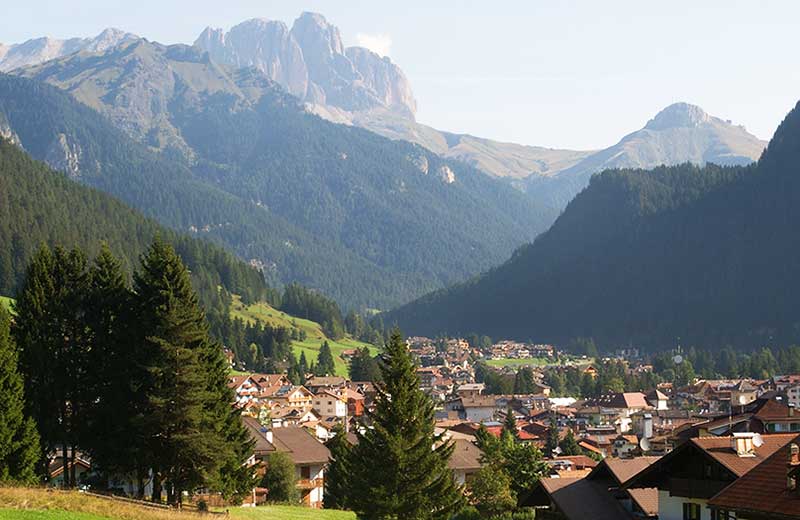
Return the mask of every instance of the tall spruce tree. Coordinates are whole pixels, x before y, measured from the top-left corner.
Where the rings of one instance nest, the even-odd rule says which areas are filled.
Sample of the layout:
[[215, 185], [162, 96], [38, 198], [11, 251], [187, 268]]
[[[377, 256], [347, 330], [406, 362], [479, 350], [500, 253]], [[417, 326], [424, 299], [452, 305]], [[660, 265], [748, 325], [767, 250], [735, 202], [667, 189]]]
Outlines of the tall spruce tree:
[[40, 455], [39, 437], [33, 419], [25, 414], [24, 383], [17, 366], [18, 356], [10, 334], [10, 317], [4, 308], [0, 305], [0, 393], [3, 397], [0, 401], [0, 482], [13, 482], [31, 484], [36, 481], [36, 465]]
[[505, 417], [502, 430], [502, 435], [509, 437], [514, 440], [519, 439], [519, 434], [514, 410], [509, 406], [506, 411]]
[[352, 448], [346, 437], [346, 430], [340, 423], [333, 428], [334, 437], [327, 441], [326, 445], [330, 452], [330, 461], [325, 473], [324, 505], [325, 509], [348, 509], [348, 498], [351, 491], [351, 484], [349, 476], [348, 457]]
[[103, 244], [89, 271], [86, 320], [89, 336], [89, 345], [86, 358], [87, 370], [78, 398], [86, 414], [79, 430], [79, 442], [91, 455], [95, 468], [106, 472], [135, 473], [143, 479], [145, 468], [136, 464], [140, 454], [140, 445], [136, 423], [141, 417], [143, 406], [140, 388], [145, 375], [136, 362], [131, 341], [132, 323], [132, 294], [120, 261], [113, 255], [107, 245]]
[[[44, 245], [33, 258], [27, 270], [25, 280], [17, 296], [16, 306], [17, 316], [14, 331], [20, 354], [20, 365], [24, 376], [30, 413], [38, 425], [42, 450], [40, 470], [43, 477], [48, 478], [47, 459], [51, 450], [59, 449], [63, 466], [69, 469], [71, 460], [75, 457], [76, 430], [83, 420], [78, 390], [85, 376], [87, 336], [85, 321], [85, 309], [87, 285], [87, 263], [85, 254], [78, 249], [67, 251], [57, 246], [52, 252]], [[73, 470], [64, 473], [64, 487], [75, 486], [73, 465]]]
[[348, 501], [350, 507], [361, 519], [380, 520], [398, 519], [419, 520], [447, 519], [461, 508], [464, 499], [461, 489], [456, 484], [447, 465], [455, 446], [434, 433], [434, 404], [419, 388], [419, 381], [412, 358], [398, 330], [394, 330], [385, 350], [382, 367], [383, 383], [379, 384], [375, 411], [369, 415], [373, 426], [357, 436], [359, 440], [348, 459], [352, 494]]
[[315, 375], [320, 376], [335, 375], [335, 362], [328, 342], [324, 341], [319, 351], [316, 366]]
[[171, 246], [157, 238], [142, 259], [141, 266], [134, 276], [135, 307], [140, 332], [137, 338], [140, 359], [147, 372], [147, 379], [142, 389], [145, 397], [144, 410], [140, 430], [147, 442], [146, 459], [153, 469], [153, 499], [161, 499], [162, 485], [166, 487], [168, 503], [180, 502], [183, 491], [190, 490], [213, 482], [225, 462], [235, 457], [227, 440], [230, 415], [230, 400], [219, 402], [225, 392], [221, 388], [227, 382], [218, 374], [222, 352], [218, 345], [210, 340], [204, 312], [191, 285], [188, 271]]

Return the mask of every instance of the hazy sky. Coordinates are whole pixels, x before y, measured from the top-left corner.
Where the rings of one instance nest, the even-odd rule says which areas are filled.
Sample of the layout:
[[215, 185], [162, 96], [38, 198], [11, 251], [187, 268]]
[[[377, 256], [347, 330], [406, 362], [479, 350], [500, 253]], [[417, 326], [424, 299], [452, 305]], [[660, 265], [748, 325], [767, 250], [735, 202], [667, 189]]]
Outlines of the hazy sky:
[[602, 148], [644, 125], [657, 111], [676, 100], [698, 104], [711, 114], [742, 124], [765, 140], [800, 97], [800, 21], [800, 2], [677, 1], [662, 2], [636, 1], [583, 2], [398, 0], [394, 1], [164, 0], [27, 0], [19, 3], [4, 0], [0, 20], [0, 42], [13, 43], [41, 35], [62, 37], [94, 35], [112, 25], [164, 43], [191, 43], [206, 25], [227, 28], [253, 16], [292, 22], [302, 10], [318, 11], [340, 28], [346, 45], [362, 44], [389, 55], [408, 75], [419, 104], [418, 120], [441, 129], [528, 144], [568, 148]]

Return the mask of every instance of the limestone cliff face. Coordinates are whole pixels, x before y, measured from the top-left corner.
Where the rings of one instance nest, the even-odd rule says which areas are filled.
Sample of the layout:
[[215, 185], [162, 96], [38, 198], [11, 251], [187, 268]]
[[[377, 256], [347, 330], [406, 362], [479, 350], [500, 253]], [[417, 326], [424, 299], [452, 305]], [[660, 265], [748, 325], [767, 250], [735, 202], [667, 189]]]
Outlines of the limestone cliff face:
[[73, 178], [80, 177], [81, 169], [82, 149], [78, 143], [63, 133], [59, 133], [48, 149], [45, 157], [45, 161], [49, 166], [55, 170], [64, 172], [69, 176]]
[[81, 51], [96, 53], [102, 53], [124, 42], [134, 40], [138, 36], [113, 28], [108, 28], [93, 38], [81, 38], [59, 39], [44, 37], [32, 39], [19, 44], [9, 45], [0, 44], [0, 72], [10, 71], [22, 67], [34, 65]]
[[236, 68], [255, 67], [306, 103], [352, 112], [383, 109], [412, 120], [416, 111], [416, 103], [409, 81], [398, 66], [367, 49], [357, 47], [345, 48], [338, 28], [328, 23], [322, 15], [314, 13], [303, 13], [289, 29], [283, 22], [260, 19], [252, 19], [235, 26], [226, 33], [220, 29], [206, 28], [193, 44], [208, 52], [213, 60]]

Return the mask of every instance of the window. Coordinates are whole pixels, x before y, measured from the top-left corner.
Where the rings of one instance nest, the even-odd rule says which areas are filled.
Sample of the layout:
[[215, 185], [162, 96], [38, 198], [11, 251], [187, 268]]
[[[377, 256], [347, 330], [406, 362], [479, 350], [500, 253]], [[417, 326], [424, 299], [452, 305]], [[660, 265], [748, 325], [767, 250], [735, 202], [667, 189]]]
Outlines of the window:
[[712, 512], [712, 520], [735, 520], [735, 515], [726, 510], [718, 509], [714, 509]]
[[693, 503], [683, 503], [683, 520], [700, 520], [701, 516], [701, 508], [699, 504]]

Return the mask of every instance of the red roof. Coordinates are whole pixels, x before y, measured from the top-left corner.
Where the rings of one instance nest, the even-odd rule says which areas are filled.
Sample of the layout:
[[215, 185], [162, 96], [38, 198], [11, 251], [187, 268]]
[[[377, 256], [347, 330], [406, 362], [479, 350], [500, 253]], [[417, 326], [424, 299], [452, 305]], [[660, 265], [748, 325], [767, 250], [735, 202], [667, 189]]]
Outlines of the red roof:
[[[800, 492], [787, 490], [787, 472], [790, 468], [788, 463], [791, 446], [787, 443], [748, 473], [735, 481], [715, 496], [710, 499], [709, 505], [742, 513], [755, 513], [771, 518], [775, 517], [800, 519]], [[800, 443], [800, 437], [793, 437], [793, 443]]]

